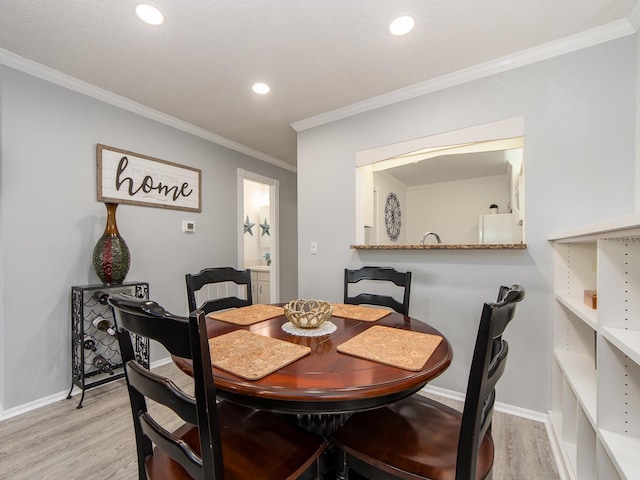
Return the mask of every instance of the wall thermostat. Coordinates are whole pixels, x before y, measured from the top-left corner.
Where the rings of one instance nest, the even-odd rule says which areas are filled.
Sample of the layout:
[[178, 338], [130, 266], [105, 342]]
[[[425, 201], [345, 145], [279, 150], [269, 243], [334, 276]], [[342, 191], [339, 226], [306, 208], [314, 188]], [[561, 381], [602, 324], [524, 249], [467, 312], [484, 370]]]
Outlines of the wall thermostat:
[[195, 233], [195, 221], [183, 220], [182, 223], [182, 231], [185, 233]]

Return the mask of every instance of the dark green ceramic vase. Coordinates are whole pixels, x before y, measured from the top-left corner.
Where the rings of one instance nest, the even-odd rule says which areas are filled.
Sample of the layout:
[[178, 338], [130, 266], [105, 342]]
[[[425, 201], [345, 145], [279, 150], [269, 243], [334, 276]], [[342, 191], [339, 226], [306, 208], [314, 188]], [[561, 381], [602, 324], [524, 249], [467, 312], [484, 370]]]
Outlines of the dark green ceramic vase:
[[119, 234], [116, 222], [116, 209], [119, 204], [111, 203], [105, 203], [107, 210], [107, 218], [105, 231], [95, 246], [93, 254], [93, 264], [97, 274], [101, 281], [107, 285], [123, 283], [130, 266], [130, 253], [125, 241]]

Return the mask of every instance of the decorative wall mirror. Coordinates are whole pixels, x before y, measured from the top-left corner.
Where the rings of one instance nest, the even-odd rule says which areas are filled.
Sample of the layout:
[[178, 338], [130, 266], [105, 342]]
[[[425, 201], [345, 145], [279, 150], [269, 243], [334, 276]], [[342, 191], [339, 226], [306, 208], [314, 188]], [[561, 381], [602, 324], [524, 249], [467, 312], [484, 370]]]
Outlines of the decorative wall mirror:
[[[519, 117], [493, 123], [422, 138], [359, 152], [356, 156], [356, 243], [362, 245], [414, 245], [438, 243], [449, 245], [498, 244], [524, 244], [524, 136], [523, 119]], [[393, 216], [389, 211], [388, 198], [394, 199]]]

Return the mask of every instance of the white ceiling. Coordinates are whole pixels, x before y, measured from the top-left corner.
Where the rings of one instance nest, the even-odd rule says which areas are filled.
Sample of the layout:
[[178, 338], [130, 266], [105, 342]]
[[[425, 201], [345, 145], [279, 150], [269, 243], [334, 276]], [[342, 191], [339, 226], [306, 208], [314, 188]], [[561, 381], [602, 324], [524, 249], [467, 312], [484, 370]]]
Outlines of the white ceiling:
[[[165, 14], [165, 24], [156, 28], [142, 23], [134, 14], [136, 0], [0, 0], [0, 62], [16, 55], [88, 83], [263, 154], [263, 158], [294, 168], [296, 161], [296, 134], [291, 124], [423, 82], [614, 23], [620, 25], [633, 11], [638, 0], [217, 0], [151, 0]], [[393, 37], [387, 31], [388, 22], [402, 13], [416, 17], [416, 28], [405, 37]], [[272, 89], [268, 96], [258, 96], [250, 90], [255, 81], [267, 82]]]
[[477, 178], [508, 175], [507, 161], [503, 150], [492, 151], [447, 155], [431, 158], [426, 161], [411, 163], [385, 170], [386, 174], [390, 175], [407, 187], [412, 187]]

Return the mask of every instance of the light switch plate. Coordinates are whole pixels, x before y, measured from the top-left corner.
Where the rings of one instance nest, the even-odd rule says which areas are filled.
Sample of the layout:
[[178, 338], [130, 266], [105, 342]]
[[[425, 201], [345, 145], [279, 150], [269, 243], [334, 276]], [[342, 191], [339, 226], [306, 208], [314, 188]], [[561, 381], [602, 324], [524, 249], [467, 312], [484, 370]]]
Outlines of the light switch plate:
[[310, 253], [313, 254], [317, 254], [318, 252], [318, 247], [317, 242], [311, 242], [310, 247]]

